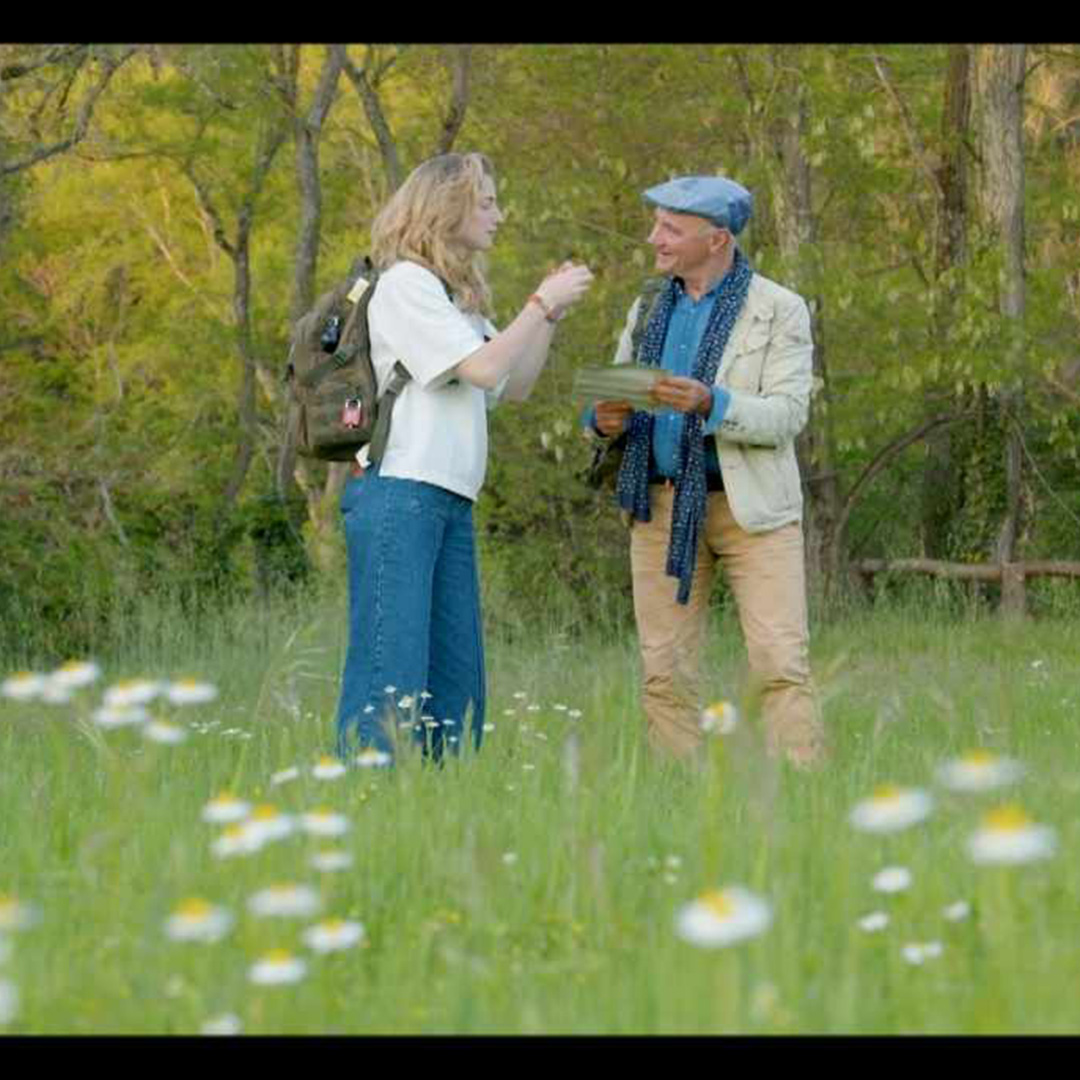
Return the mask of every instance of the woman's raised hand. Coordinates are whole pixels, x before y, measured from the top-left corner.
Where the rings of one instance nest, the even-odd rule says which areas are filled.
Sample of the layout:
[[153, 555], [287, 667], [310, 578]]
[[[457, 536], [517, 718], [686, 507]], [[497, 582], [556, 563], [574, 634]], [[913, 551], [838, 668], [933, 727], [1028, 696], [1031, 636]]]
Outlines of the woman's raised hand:
[[582, 298], [592, 283], [594, 276], [587, 266], [567, 261], [546, 277], [536, 291], [546, 305], [558, 315]]

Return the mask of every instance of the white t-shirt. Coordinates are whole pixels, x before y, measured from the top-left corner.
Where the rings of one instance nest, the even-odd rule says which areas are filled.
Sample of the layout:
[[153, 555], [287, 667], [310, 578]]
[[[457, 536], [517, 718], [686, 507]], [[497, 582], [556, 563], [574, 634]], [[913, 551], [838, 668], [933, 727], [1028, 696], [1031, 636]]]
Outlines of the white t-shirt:
[[398, 261], [380, 276], [368, 310], [373, 364], [381, 393], [389, 380], [395, 361], [400, 360], [412, 376], [394, 405], [388, 442], [380, 466], [380, 475], [422, 481], [475, 500], [485, 477], [487, 452], [487, 409], [495, 404], [505, 383], [490, 393], [453, 376], [453, 369], [497, 331], [482, 314], [461, 312], [449, 298], [439, 278], [428, 269], [408, 261]]

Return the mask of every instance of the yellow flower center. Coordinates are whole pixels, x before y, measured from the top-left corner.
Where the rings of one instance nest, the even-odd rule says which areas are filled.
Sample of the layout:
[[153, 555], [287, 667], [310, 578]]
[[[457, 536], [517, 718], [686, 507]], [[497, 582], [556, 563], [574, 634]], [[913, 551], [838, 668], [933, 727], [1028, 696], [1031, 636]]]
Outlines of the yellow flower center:
[[899, 798], [902, 794], [902, 790], [898, 785], [892, 784], [884, 784], [877, 787], [873, 794], [874, 801], [893, 801]]
[[274, 949], [265, 954], [264, 961], [273, 964], [285, 964], [292, 962], [292, 955], [288, 950], [282, 949]]
[[211, 905], [206, 900], [199, 898], [189, 898], [181, 903], [177, 910], [177, 914], [183, 917], [190, 918], [204, 918], [209, 915], [212, 909]]
[[336, 759], [325, 755], [319, 758], [318, 763], [319, 766], [332, 766], [337, 764]]
[[961, 759], [965, 764], [982, 767], [991, 764], [995, 759], [995, 755], [984, 749], [977, 749], [967, 754]]
[[700, 897], [700, 902], [705, 905], [712, 914], [724, 919], [729, 918], [734, 914], [735, 906], [728, 893], [721, 890], [711, 890]]
[[345, 921], [340, 918], [333, 918], [323, 922], [322, 927], [323, 930], [330, 933], [337, 933], [341, 931], [345, 928]]
[[272, 804], [261, 804], [254, 808], [251, 815], [253, 819], [260, 820], [269, 820], [278, 816], [278, 809]]
[[986, 828], [998, 831], [1019, 831], [1031, 825], [1031, 820], [1020, 807], [1014, 804], [1007, 804], [989, 811], [983, 818], [983, 823]]
[[82, 670], [87, 665], [82, 661], [73, 660], [63, 663], [58, 670], [65, 672], [70, 672]]
[[228, 838], [233, 839], [238, 839], [243, 836], [245, 831], [243, 826], [239, 824], [234, 824], [227, 827], [224, 831], [223, 835]]

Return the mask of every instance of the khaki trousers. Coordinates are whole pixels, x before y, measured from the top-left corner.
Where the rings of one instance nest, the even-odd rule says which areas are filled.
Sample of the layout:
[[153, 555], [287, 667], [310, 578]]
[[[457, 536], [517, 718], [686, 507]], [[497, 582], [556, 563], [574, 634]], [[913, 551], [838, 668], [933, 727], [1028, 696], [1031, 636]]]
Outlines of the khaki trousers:
[[701, 662], [715, 564], [720, 562], [736, 601], [753, 683], [760, 696], [768, 753], [784, 753], [795, 765], [813, 766], [824, 758], [824, 740], [810, 676], [802, 525], [795, 522], [765, 533], [749, 534], [734, 521], [724, 492], [709, 492], [705, 527], [699, 541], [695, 573], [688, 605], [676, 604], [677, 580], [665, 573], [675, 488], [666, 485], [650, 487], [651, 522], [634, 522], [631, 532], [631, 559], [635, 610], [643, 667], [643, 702], [650, 746], [682, 758], [695, 758], [704, 740], [700, 728]]

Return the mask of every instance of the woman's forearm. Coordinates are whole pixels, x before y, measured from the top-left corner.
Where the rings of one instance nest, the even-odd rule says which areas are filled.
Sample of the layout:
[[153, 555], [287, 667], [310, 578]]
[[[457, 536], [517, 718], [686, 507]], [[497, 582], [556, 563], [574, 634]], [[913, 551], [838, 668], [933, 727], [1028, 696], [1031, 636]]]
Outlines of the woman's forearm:
[[538, 304], [529, 302], [506, 329], [461, 361], [454, 370], [461, 379], [485, 390], [493, 389], [508, 375], [507, 392], [516, 399], [513, 388], [526, 380], [530, 388], [544, 362], [555, 326], [546, 319], [544, 312]]

